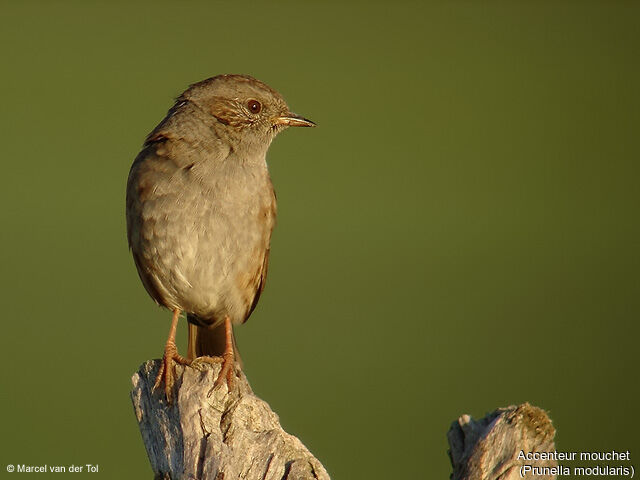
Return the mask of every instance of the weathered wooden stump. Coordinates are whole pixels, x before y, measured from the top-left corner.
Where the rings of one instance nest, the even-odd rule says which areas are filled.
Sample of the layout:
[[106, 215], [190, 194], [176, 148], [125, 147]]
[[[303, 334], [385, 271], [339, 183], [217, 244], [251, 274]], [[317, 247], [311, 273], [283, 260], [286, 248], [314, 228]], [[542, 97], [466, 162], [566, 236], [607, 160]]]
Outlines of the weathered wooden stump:
[[156, 479], [228, 480], [241, 478], [248, 480], [329, 480], [329, 476], [323, 466], [296, 437], [285, 432], [280, 425], [278, 417], [265, 402], [254, 395], [244, 375], [240, 372], [230, 393], [224, 384], [214, 390], [214, 383], [221, 366], [195, 362], [194, 367], [177, 366], [173, 402], [169, 405], [162, 391], [151, 393], [160, 361], [155, 360], [144, 363], [132, 378], [133, 389], [131, 394], [135, 412], [153, 471]]
[[451, 427], [448, 433], [450, 448], [449, 454], [453, 468], [452, 480], [513, 480], [522, 478], [520, 468], [524, 465], [546, 468], [546, 473], [528, 472], [524, 478], [528, 480], [552, 480], [556, 478], [551, 469], [557, 466], [556, 460], [522, 460], [520, 452], [553, 452], [555, 448], [554, 442], [555, 430], [545, 412], [541, 409], [525, 403], [519, 406], [512, 406], [496, 410], [480, 420], [474, 420], [468, 415], [461, 416]]

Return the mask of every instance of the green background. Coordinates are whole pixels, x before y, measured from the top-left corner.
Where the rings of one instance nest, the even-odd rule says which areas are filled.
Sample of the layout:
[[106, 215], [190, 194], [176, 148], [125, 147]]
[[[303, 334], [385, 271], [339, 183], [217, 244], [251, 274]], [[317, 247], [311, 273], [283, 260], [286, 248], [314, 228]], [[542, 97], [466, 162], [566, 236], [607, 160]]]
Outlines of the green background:
[[[287, 131], [275, 141], [267, 157], [280, 202], [267, 288], [250, 321], [236, 330], [247, 373], [254, 389], [278, 413], [285, 428], [302, 439], [336, 479], [401, 478], [449, 478], [446, 433], [451, 422], [464, 412], [479, 417], [497, 407], [527, 401], [549, 410], [557, 430], [557, 446], [564, 451], [630, 449], [638, 468], [638, 320], [640, 309], [639, 153], [640, 97], [638, 2], [598, 2], [459, 2], [425, 3], [181, 2], [171, 3], [3, 2], [0, 8], [2, 189], [0, 287], [3, 317], [0, 476], [6, 476], [5, 464], [99, 464], [101, 478], [152, 478], [129, 398], [130, 378], [143, 361], [161, 355], [171, 315], [155, 306], [142, 287], [127, 249], [124, 214], [125, 184], [129, 168], [144, 139], [187, 85], [218, 73], [249, 73], [278, 89], [294, 111], [316, 121], [320, 128]], [[180, 348], [186, 347], [182, 323]]]

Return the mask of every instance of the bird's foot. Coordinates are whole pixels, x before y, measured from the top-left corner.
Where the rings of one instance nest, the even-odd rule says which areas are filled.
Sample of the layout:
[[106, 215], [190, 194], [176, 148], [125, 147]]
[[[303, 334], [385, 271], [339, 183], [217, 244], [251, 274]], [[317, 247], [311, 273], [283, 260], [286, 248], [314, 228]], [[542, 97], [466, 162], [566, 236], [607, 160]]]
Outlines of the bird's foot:
[[235, 369], [235, 357], [233, 352], [225, 352], [221, 357], [215, 356], [208, 356], [198, 357], [196, 361], [211, 364], [222, 364], [221, 369], [215, 382], [214, 383], [214, 389], [221, 385], [226, 381], [227, 387], [229, 391], [232, 389], [234, 383]]
[[156, 390], [164, 380], [165, 385], [164, 389], [167, 400], [170, 404], [172, 400], [171, 395], [172, 389], [175, 382], [175, 373], [174, 364], [190, 365], [192, 361], [178, 354], [177, 348], [175, 342], [168, 341], [165, 346], [163, 358], [152, 391]]

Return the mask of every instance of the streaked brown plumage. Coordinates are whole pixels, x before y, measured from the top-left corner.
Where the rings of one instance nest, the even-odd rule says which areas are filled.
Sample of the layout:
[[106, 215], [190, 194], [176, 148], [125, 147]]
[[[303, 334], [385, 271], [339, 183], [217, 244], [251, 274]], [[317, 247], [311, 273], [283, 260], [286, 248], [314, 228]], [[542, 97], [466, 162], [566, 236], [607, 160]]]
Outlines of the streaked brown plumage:
[[[264, 287], [267, 272], [271, 233], [275, 223], [276, 201], [266, 162], [267, 149], [277, 133], [288, 126], [315, 126], [310, 121], [291, 113], [281, 96], [267, 85], [249, 76], [237, 75], [220, 75], [192, 85], [177, 100], [164, 119], [148, 136], [142, 150], [132, 165], [127, 186], [127, 229], [129, 243], [140, 278], [150, 296], [159, 304], [173, 311], [173, 320], [165, 350], [163, 365], [157, 376], [156, 387], [164, 380], [168, 399], [173, 381], [173, 361], [187, 364], [196, 356], [212, 356], [211, 361], [224, 363], [217, 382], [231, 383], [234, 370], [234, 347], [232, 325], [244, 322], [252, 312]], [[189, 325], [189, 359], [179, 356], [175, 345], [175, 331], [180, 312], [186, 312]]]

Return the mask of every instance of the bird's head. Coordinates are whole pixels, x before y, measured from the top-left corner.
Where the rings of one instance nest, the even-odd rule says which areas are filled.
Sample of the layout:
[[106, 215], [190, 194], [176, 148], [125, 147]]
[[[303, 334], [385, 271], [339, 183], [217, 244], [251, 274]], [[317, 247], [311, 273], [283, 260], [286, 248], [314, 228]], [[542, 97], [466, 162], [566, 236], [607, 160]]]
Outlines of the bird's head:
[[193, 103], [213, 117], [216, 123], [216, 129], [226, 133], [225, 137], [234, 147], [267, 148], [277, 133], [288, 127], [314, 127], [315, 123], [291, 112], [281, 95], [263, 82], [246, 75], [219, 75], [193, 85], [180, 97]]

